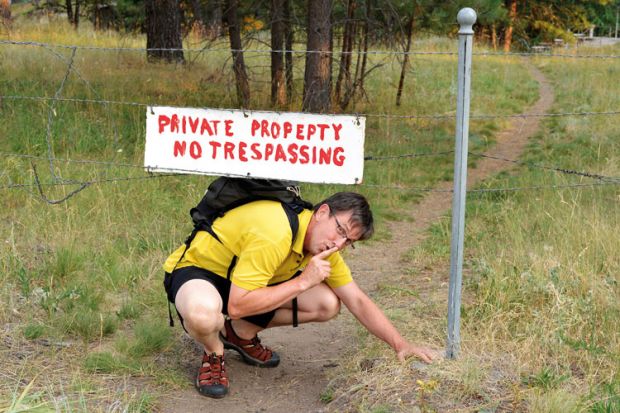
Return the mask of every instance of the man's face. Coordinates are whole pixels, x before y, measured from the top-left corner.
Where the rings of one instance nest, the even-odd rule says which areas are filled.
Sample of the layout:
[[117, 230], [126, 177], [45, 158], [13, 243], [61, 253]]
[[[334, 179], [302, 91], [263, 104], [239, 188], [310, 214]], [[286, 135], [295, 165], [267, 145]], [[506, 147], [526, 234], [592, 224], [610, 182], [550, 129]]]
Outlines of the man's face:
[[344, 212], [340, 212], [333, 214], [327, 204], [323, 204], [319, 208], [312, 216], [304, 241], [304, 250], [312, 255], [316, 255], [323, 251], [337, 246], [339, 251], [350, 245], [361, 237], [361, 230], [358, 225], [351, 224], [350, 219], [352, 214], [351, 211]]

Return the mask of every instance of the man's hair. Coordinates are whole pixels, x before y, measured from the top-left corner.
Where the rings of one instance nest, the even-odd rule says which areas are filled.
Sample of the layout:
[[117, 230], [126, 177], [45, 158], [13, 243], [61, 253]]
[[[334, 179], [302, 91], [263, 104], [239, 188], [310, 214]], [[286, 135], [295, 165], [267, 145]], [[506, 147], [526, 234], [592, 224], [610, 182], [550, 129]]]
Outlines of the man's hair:
[[317, 211], [321, 205], [326, 204], [330, 207], [331, 214], [346, 212], [352, 211], [350, 222], [355, 225], [359, 225], [361, 232], [360, 240], [367, 240], [374, 234], [373, 216], [368, 201], [363, 195], [352, 192], [338, 192], [315, 205], [314, 211]]

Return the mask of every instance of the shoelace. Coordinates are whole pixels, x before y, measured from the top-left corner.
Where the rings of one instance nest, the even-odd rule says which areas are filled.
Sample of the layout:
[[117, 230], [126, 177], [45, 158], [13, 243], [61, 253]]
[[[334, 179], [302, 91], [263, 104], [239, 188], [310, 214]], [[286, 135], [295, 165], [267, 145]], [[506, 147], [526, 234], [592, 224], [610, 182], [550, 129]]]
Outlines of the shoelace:
[[262, 360], [269, 360], [271, 357], [272, 353], [271, 349], [268, 348], [262, 345], [259, 337], [255, 336], [251, 341], [252, 346], [253, 346], [260, 350], [259, 354], [256, 357]]
[[222, 379], [226, 379], [225, 374], [225, 370], [224, 361], [220, 358], [215, 355], [205, 355], [203, 358], [203, 362], [202, 366], [199, 370], [199, 379], [198, 381], [202, 384], [210, 385], [211, 384], [221, 384]]

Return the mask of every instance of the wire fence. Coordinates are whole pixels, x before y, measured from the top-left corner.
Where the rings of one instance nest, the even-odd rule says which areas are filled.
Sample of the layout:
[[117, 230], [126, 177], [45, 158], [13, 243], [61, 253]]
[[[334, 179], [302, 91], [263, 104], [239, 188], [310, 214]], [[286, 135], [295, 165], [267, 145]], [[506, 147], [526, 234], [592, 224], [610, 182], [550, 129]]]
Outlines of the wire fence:
[[[81, 191], [93, 185], [119, 182], [138, 181], [182, 176], [196, 171], [190, 170], [169, 169], [170, 173], [151, 174], [147, 169], [145, 175], [138, 176], [106, 177], [82, 181], [58, 179], [51, 182], [41, 182], [36, 171], [36, 167], [32, 163], [32, 169], [34, 173], [34, 182], [28, 183], [16, 183], [0, 186], [0, 190], [15, 189], [36, 189], [41, 199], [50, 204], [58, 204], [68, 200]], [[620, 185], [620, 177], [609, 176], [533, 163], [470, 152], [470, 155], [502, 161], [541, 170], [557, 172], [562, 174], [579, 176], [598, 180], [599, 182], [562, 184], [536, 185], [513, 187], [483, 188], [469, 189], [467, 193], [474, 194], [543, 190], [573, 189], [577, 188], [584, 189]], [[431, 193], [452, 193], [453, 189], [439, 189], [432, 187], [414, 187], [403, 185], [393, 185], [362, 183], [360, 187], [377, 188], [410, 192]], [[379, 161], [410, 158], [453, 155], [454, 151], [442, 151], [444, 152], [402, 154], [390, 156], [368, 156], [365, 160], [374, 161]], [[144, 170], [143, 165], [102, 161], [53, 158], [53, 162], [62, 162], [134, 168]], [[43, 191], [43, 187], [77, 187], [61, 198], [53, 200], [47, 197]], [[30, 159], [51, 160], [47, 157], [16, 153], [0, 152], [0, 156]], [[232, 177], [246, 177], [243, 175], [228, 174]], [[163, 171], [168, 168], [158, 168]]]
[[[157, 103], [137, 102], [102, 99], [95, 89], [75, 67], [75, 58], [78, 50], [117, 52], [180, 51], [202, 53], [233, 53], [237, 52], [263, 54], [280, 53], [308, 54], [315, 53], [341, 53], [309, 50], [288, 50], [252, 49], [233, 50], [228, 48], [170, 49], [156, 49], [53, 44], [40, 42], [24, 41], [0, 40], [0, 45], [9, 45], [23, 47], [38, 47], [46, 49], [66, 65], [66, 70], [63, 78], [53, 96], [0, 95], [0, 108], [5, 102], [17, 100], [40, 101], [48, 104], [47, 124], [45, 137], [47, 156], [6, 152], [0, 152], [0, 156], [7, 158], [21, 158], [30, 160], [34, 178], [32, 182], [10, 183], [0, 187], [1, 190], [18, 189], [36, 189], [41, 199], [51, 204], [58, 204], [71, 198], [81, 191], [93, 185], [117, 182], [168, 178], [196, 172], [192, 170], [157, 168], [167, 173], [152, 174], [141, 165], [121, 162], [63, 158], [57, 158], [54, 153], [52, 131], [56, 104], [60, 102], [103, 105], [111, 118], [109, 110], [112, 105], [146, 108], [157, 106]], [[469, 189], [469, 193], [507, 192], [575, 188], [593, 188], [620, 184], [620, 177], [608, 176], [592, 172], [575, 170], [557, 166], [543, 165], [519, 160], [504, 158], [476, 152], [470, 152], [471, 156], [496, 160], [530, 168], [593, 179], [597, 181], [586, 183], [557, 184], [516, 187], [483, 188]], [[56, 174], [55, 163], [70, 163], [87, 164], [119, 168], [130, 168], [142, 170], [145, 175], [116, 177], [101, 177], [94, 179], [67, 180]], [[474, 120], [488, 120], [526, 118], [577, 117], [598, 116], [615, 116], [620, 114], [620, 110], [609, 110], [605, 111], [575, 111], [551, 113], [487, 114], [473, 114], [469, 117]], [[618, 59], [620, 55], [590, 54], [526, 53], [512, 53], [478, 52], [477, 56], [562, 58], [589, 59]], [[442, 121], [453, 120], [455, 115], [449, 113], [404, 115], [384, 113], [354, 113], [359, 117], [405, 120], [433, 120]], [[89, 91], [97, 98], [93, 99], [62, 97], [62, 93], [71, 72], [88, 86]], [[439, 151], [389, 155], [367, 155], [364, 161], [389, 161], [425, 157], [436, 157], [452, 155], [455, 151]], [[350, 54], [365, 53], [369, 55], [401, 56], [410, 55], [439, 55], [456, 56], [457, 52], [427, 51], [391, 51], [375, 50], [366, 52], [354, 51]], [[363, 183], [362, 186], [414, 192], [439, 192], [452, 193], [451, 189], [444, 189]], [[52, 182], [41, 182], [33, 160], [46, 160], [49, 164]], [[59, 199], [50, 199], [44, 194], [43, 187], [73, 187], [68, 194]], [[71, 50], [71, 55], [67, 57], [57, 52], [56, 49]], [[114, 143], [118, 144], [118, 132], [113, 121]]]
[[[526, 118], [544, 118], [561, 117], [584, 116], [613, 116], [620, 115], [620, 110], [609, 111], [593, 112], [589, 111], [546, 113], [534, 113], [506, 114], [490, 115], [492, 114], [471, 114], [470, 118], [476, 120], [484, 120]], [[156, 103], [130, 102], [96, 99], [68, 98], [57, 97], [33, 96], [0, 95], [0, 105], [3, 100], [19, 100], [50, 101], [55, 101], [77, 103], [130, 106], [148, 108], [160, 105]], [[454, 120], [454, 114], [411, 115], [398, 115], [383, 113], [353, 113], [354, 116], [370, 118], [377, 118], [403, 120]], [[210, 109], [225, 110], [230, 110], [230, 108], [218, 107], [219, 108], [209, 107]], [[340, 113], [331, 112], [324, 115], [337, 115]], [[247, 110], [247, 112], [257, 112], [254, 110]]]
[[[397, 56], [433, 55], [448, 56], [457, 56], [458, 52], [440, 51], [409, 51], [387, 50], [376, 50], [343, 52], [334, 50], [330, 51], [319, 50], [293, 49], [281, 49], [277, 50], [267, 49], [246, 48], [242, 49], [220, 48], [152, 48], [130, 47], [112, 47], [81, 45], [71, 45], [26, 41], [0, 40], [0, 44], [24, 46], [31, 46], [52, 49], [86, 50], [97, 51], [115, 51], [138, 52], [142, 53], [159, 51], [176, 52], [203, 53], [216, 53], [220, 52], [258, 54], [287, 53], [303, 55], [312, 54], [320, 54], [329, 55], [334, 54], [355, 55], [359, 54], [374, 55]], [[494, 52], [485, 51], [481, 52], [473, 52], [474, 56], [520, 57], [543, 57], [577, 59], [619, 59], [620, 55], [610, 54], [576, 54], [544, 52]]]

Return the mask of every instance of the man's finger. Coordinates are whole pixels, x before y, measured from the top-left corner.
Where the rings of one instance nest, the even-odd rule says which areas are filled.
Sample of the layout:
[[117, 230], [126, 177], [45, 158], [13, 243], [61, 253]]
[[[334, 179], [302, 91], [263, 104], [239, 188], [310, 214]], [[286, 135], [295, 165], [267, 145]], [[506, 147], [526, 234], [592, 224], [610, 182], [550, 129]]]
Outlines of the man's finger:
[[420, 352], [419, 354], [418, 352], [418, 357], [428, 364], [432, 363], [432, 358], [427, 355], [426, 352]]
[[332, 254], [337, 251], [338, 251], [338, 247], [336, 246], [333, 247], [318, 254], [315, 256], [321, 259], [329, 257]]

